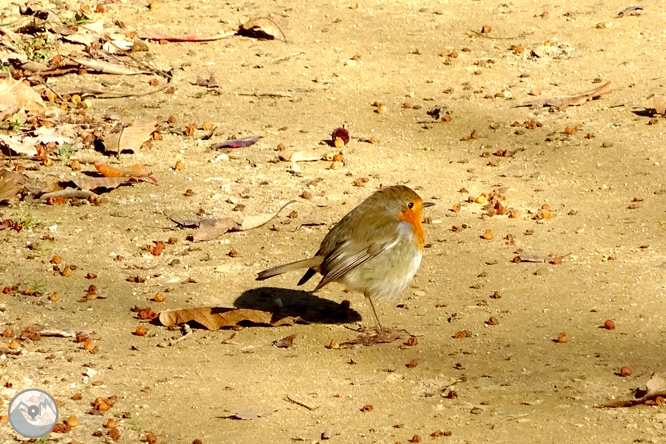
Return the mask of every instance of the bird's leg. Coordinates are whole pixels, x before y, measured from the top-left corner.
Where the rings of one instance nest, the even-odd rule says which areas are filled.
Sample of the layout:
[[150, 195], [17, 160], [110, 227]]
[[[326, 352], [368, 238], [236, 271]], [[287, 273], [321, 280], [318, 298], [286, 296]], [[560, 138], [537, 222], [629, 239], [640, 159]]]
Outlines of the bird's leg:
[[364, 293], [367, 298], [369, 302], [372, 309], [372, 312], [374, 316], [376, 324], [376, 327], [379, 335], [383, 335], [384, 331], [382, 327], [378, 316], [373, 302], [369, 293]]

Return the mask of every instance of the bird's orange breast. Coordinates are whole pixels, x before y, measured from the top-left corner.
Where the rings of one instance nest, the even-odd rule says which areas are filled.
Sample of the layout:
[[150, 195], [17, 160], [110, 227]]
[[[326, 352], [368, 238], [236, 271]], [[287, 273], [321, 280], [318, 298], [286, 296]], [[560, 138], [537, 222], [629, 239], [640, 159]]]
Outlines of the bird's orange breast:
[[424, 244], [424, 233], [421, 222], [421, 215], [420, 208], [415, 209], [407, 209], [402, 212], [398, 215], [399, 219], [409, 223], [412, 227], [415, 237], [415, 243], [418, 249], [422, 251]]

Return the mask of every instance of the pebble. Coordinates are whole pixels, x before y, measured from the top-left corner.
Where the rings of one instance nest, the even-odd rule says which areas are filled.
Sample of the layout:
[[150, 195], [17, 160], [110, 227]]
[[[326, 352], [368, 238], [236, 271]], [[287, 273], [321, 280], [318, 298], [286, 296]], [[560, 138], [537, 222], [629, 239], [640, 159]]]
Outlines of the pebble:
[[333, 434], [334, 433], [330, 430], [325, 430], [321, 435], [321, 439], [323, 440], [327, 440], [332, 438]]

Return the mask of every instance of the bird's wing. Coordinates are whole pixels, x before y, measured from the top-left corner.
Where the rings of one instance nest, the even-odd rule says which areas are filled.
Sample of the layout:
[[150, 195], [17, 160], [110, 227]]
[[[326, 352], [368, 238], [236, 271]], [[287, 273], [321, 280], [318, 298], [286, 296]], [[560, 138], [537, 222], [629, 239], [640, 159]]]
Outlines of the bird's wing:
[[320, 271], [324, 276], [317, 286], [314, 291], [318, 290], [329, 283], [335, 281], [354, 268], [395, 245], [399, 239], [398, 232], [394, 236], [355, 248], [352, 242], [348, 241], [343, 242], [336, 246], [332, 252], [326, 257], [320, 267]]

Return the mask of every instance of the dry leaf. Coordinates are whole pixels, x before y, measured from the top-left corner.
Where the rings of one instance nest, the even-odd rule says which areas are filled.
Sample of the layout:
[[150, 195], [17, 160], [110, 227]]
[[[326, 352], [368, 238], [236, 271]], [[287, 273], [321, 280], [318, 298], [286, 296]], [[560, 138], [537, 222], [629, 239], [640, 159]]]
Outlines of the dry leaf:
[[195, 307], [186, 309], [164, 311], [160, 313], [159, 318], [160, 323], [167, 327], [171, 327], [192, 321], [196, 322], [209, 330], [217, 330], [224, 327], [232, 327], [242, 322], [249, 322], [254, 324], [280, 326], [283, 325], [293, 325], [300, 318], [288, 317], [274, 320], [274, 314], [266, 311], [250, 309], [242, 309], [218, 307]]
[[100, 72], [107, 74], [124, 75], [128, 75], [147, 74], [148, 72], [138, 70], [122, 65], [110, 63], [102, 60], [97, 60], [77, 58], [72, 58], [71, 60], [88, 70]]
[[512, 262], [517, 263], [523, 262], [538, 263], [543, 263], [558, 264], [561, 262], [561, 258], [553, 254], [547, 254], [536, 252], [524, 251], [519, 254], [512, 259]]
[[266, 213], [255, 215], [245, 217], [240, 224], [239, 231], [244, 231], [260, 227], [264, 225], [277, 216], [284, 209], [288, 206], [296, 202], [296, 200], [291, 200], [281, 207], [277, 212], [273, 213]]
[[636, 16], [640, 16], [642, 14], [643, 8], [642, 6], [637, 6], [633, 5], [626, 8], [618, 13], [618, 17]]
[[227, 140], [223, 142], [213, 143], [210, 148], [214, 150], [224, 148], [237, 148], [250, 146], [254, 144], [264, 136], [254, 136], [249, 138], [243, 139], [235, 139]]
[[404, 331], [392, 331], [390, 332], [386, 332], [379, 334], [375, 334], [363, 335], [351, 341], [342, 343], [339, 345], [342, 347], [347, 347], [355, 345], [363, 345], [368, 346], [383, 343], [388, 343], [393, 342], [397, 340], [405, 339], [411, 337], [411, 335]]
[[86, 177], [84, 178], [78, 178], [71, 180], [76, 186], [83, 190], [89, 190], [91, 191], [101, 189], [106, 189], [110, 190], [122, 185], [131, 184], [140, 181], [142, 179], [121, 177], [104, 177], [98, 178]]
[[273, 341], [273, 345], [278, 348], [289, 348], [293, 346], [294, 344], [294, 339], [296, 338], [297, 334], [293, 334], [278, 340]]
[[239, 223], [231, 218], [227, 217], [219, 219], [213, 218], [208, 218], [197, 221], [184, 220], [180, 221], [173, 219], [172, 220], [179, 225], [187, 227], [198, 227], [193, 236], [193, 241], [205, 241], [212, 240], [225, 233], [231, 231], [244, 231], [260, 227], [264, 225], [274, 218], [285, 208], [296, 201], [292, 200], [283, 205], [276, 213], [264, 213], [256, 215], [247, 216]]
[[4, 135], [0, 135], [0, 147], [4, 148], [16, 154], [24, 154], [30, 156], [37, 156], [37, 149], [38, 139], [31, 137], [26, 137], [21, 140], [19, 140], [16, 138]]
[[22, 175], [20, 173], [12, 172], [8, 170], [0, 170], [0, 203], [3, 202], [8, 201], [18, 194], [23, 188], [20, 179], [22, 179]]
[[643, 395], [629, 399], [623, 399], [615, 400], [595, 406], [601, 408], [606, 408], [629, 407], [644, 404], [647, 402], [653, 402], [658, 397], [666, 398], [666, 381], [663, 376], [655, 372], [646, 384], [646, 390], [642, 391]]
[[277, 18], [275, 17], [262, 17], [260, 18], [256, 18], [249, 20], [241, 25], [238, 31], [239, 35], [261, 39], [275, 39], [283, 41], [286, 41], [286, 37], [280, 27], [276, 22]]
[[198, 229], [195, 232], [192, 237], [194, 242], [212, 240], [229, 231], [236, 231], [239, 226], [233, 219], [227, 217], [222, 219], [216, 219], [210, 218], [200, 221]]
[[655, 94], [651, 96], [654, 108], [656, 113], [659, 114], [665, 115], [666, 113], [666, 97], [662, 95], [658, 94]]
[[246, 420], [251, 420], [269, 416], [274, 412], [266, 411], [262, 412], [258, 411], [245, 411], [243, 412], [238, 412], [227, 414], [229, 415], [220, 416], [217, 418], [223, 419]]
[[139, 149], [146, 141], [150, 140], [153, 133], [157, 130], [158, 126], [157, 122], [152, 121], [144, 124], [129, 126], [125, 128], [120, 132], [107, 134], [102, 141], [105, 151], [110, 152], [114, 152], [119, 154], [126, 151], [133, 152]]
[[156, 31], [148, 30], [144, 30], [140, 32], [139, 37], [143, 39], [158, 41], [181, 42], [206, 42], [218, 40], [226, 38], [235, 34], [233, 33], [222, 34], [211, 36], [205, 37], [201, 37], [193, 35], [188, 36], [184, 37], [175, 37]]
[[317, 161], [322, 160], [322, 155], [314, 152], [306, 151], [285, 151], [279, 155], [280, 159], [284, 161], [298, 162], [301, 161]]
[[42, 194], [40, 197], [41, 200], [46, 200], [52, 197], [75, 198], [87, 199], [87, 198], [96, 194], [92, 192], [87, 190], [80, 190], [69, 187], [62, 190], [60, 190]]
[[5, 77], [0, 83], [0, 108], [2, 116], [7, 115], [11, 115], [21, 110], [31, 113], [38, 114], [44, 113], [46, 107], [39, 93], [22, 81], [16, 81], [10, 77]]
[[33, 132], [37, 138], [40, 143], [47, 144], [52, 142], [61, 145], [63, 145], [71, 142], [71, 138], [63, 135], [55, 127], [47, 128], [46, 126], [42, 126]]
[[121, 178], [125, 176], [121, 170], [117, 168], [113, 167], [101, 162], [95, 162], [94, 165], [97, 170], [105, 177], [110, 178]]
[[557, 108], [561, 110], [566, 108], [569, 106], [579, 106], [590, 100], [611, 92], [611, 82], [608, 82], [601, 86], [586, 92], [575, 94], [560, 96], [548, 97], [528, 102], [521, 106], [526, 106], [539, 107], [548, 106]]

